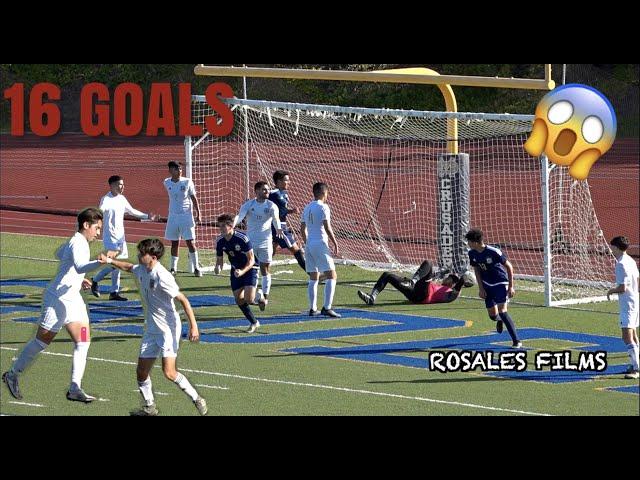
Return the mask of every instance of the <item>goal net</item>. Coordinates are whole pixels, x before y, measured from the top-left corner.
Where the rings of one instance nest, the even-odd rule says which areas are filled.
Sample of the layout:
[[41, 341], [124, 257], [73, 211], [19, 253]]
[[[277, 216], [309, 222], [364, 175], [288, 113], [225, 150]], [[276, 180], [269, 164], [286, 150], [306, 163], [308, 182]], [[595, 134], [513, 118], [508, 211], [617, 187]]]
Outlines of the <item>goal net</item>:
[[[384, 110], [229, 99], [236, 118], [232, 135], [222, 138], [211, 135], [186, 139], [187, 172], [195, 182], [204, 221], [197, 231], [202, 263], [215, 264], [216, 217], [223, 213], [237, 214], [241, 204], [253, 195], [253, 185], [262, 179], [273, 186], [272, 175], [277, 169], [290, 172], [289, 198], [300, 211], [313, 199], [312, 184], [322, 181], [328, 184], [333, 226], [344, 260], [368, 269], [411, 270], [427, 258], [441, 267], [461, 273], [469, 270], [464, 234], [470, 228], [482, 228], [488, 243], [502, 248], [514, 265], [519, 285], [538, 292], [546, 305], [596, 301], [613, 279], [613, 258], [600, 229], [591, 200], [588, 182], [575, 182], [562, 167], [551, 168], [544, 158], [531, 158], [524, 149], [534, 116]], [[193, 123], [204, 124], [204, 118], [215, 115], [203, 97], [193, 97]], [[298, 234], [300, 215], [289, 215], [290, 224]]]

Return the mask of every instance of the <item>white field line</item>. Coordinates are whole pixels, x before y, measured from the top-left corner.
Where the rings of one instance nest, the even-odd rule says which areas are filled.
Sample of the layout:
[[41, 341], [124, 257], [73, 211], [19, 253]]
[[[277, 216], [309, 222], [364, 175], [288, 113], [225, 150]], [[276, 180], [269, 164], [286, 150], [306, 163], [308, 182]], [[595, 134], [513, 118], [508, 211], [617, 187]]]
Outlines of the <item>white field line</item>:
[[[181, 368], [181, 372], [194, 373], [235, 379], [274, 384], [294, 386], [356, 394], [375, 396], [407, 400], [437, 404], [463, 407], [473, 409], [537, 416], [553, 416], [549, 414], [512, 409], [475, 404], [461, 402], [441, 400], [422, 397], [380, 392], [327, 385], [269, 379], [217, 372], [213, 372], [200, 370]], [[134, 362], [115, 360], [93, 357], [89, 357], [90, 360], [116, 364], [133, 366], [138, 365]], [[72, 354], [66, 354], [50, 352], [44, 352], [41, 354], [65, 357], [72, 357]], [[3, 350], [7, 350], [16, 351], [17, 349], [6, 347], [0, 347]]]

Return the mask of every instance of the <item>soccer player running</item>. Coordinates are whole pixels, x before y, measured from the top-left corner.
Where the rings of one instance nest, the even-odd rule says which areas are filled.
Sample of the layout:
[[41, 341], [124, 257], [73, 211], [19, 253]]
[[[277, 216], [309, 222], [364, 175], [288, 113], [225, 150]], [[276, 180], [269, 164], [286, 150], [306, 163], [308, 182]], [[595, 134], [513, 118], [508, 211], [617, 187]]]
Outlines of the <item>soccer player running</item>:
[[280, 221], [283, 232], [283, 238], [276, 238], [275, 232], [275, 228], [271, 228], [274, 240], [273, 251], [277, 252], [277, 246], [288, 249], [294, 256], [301, 268], [306, 271], [306, 266], [304, 253], [297, 243], [292, 229], [287, 222], [287, 216], [290, 214], [295, 214], [299, 213], [298, 209], [289, 204], [288, 188], [290, 183], [289, 173], [285, 171], [279, 170], [273, 174], [273, 179], [276, 189], [271, 191], [268, 198], [278, 207]]
[[627, 347], [631, 365], [625, 375], [626, 379], [640, 379], [639, 368], [639, 346], [637, 330], [640, 322], [639, 272], [636, 263], [626, 252], [629, 246], [629, 240], [623, 236], [619, 236], [612, 239], [610, 243], [612, 252], [616, 258], [615, 274], [617, 286], [607, 292], [608, 299], [613, 294], [618, 294], [619, 306], [619, 316], [621, 328], [622, 338]]
[[256, 198], [248, 201], [243, 204], [238, 215], [234, 220], [234, 228], [246, 218], [247, 234], [253, 246], [255, 260], [259, 265], [262, 277], [262, 294], [259, 294], [257, 300], [261, 311], [265, 310], [270, 292], [272, 279], [270, 270], [273, 254], [273, 248], [272, 227], [275, 231], [277, 238], [282, 238], [283, 234], [279, 218], [278, 208], [272, 201], [268, 200], [269, 190], [266, 182], [257, 182], [254, 188]]
[[[111, 258], [128, 259], [128, 252], [124, 228], [124, 215], [128, 214], [142, 220], [157, 220], [157, 216], [146, 214], [133, 208], [123, 194], [124, 188], [124, 181], [121, 176], [113, 175], [109, 179], [110, 192], [103, 197], [99, 207], [103, 212], [103, 245]], [[120, 295], [120, 270], [110, 267], [105, 267], [92, 280], [91, 293], [99, 299], [99, 282], [108, 275], [111, 274], [112, 287], [109, 299], [117, 301], [127, 301], [127, 298]]]
[[[199, 260], [195, 242], [195, 225], [201, 221], [201, 212], [196, 195], [195, 187], [191, 179], [182, 176], [182, 167], [180, 163], [172, 161], [168, 163], [170, 177], [163, 181], [169, 197], [169, 212], [165, 234], [165, 238], [172, 242], [171, 255], [172, 255], [170, 269], [173, 276], [177, 273], [179, 257], [180, 237], [185, 239], [189, 252], [191, 271], [197, 277], [202, 277], [202, 273], [199, 269]], [[194, 222], [193, 210], [195, 210], [195, 220]]]
[[127, 262], [112, 259], [103, 254], [99, 257], [99, 261], [135, 275], [145, 312], [145, 331], [142, 339], [137, 368], [137, 378], [139, 389], [143, 399], [143, 406], [141, 410], [132, 412], [132, 416], [155, 416], [159, 414], [155, 402], [150, 373], [158, 356], [162, 354], [162, 367], [165, 377], [176, 384], [192, 401], [201, 415], [207, 415], [207, 402], [199, 395], [185, 376], [177, 370], [177, 357], [182, 330], [180, 316], [175, 308], [174, 299], [178, 300], [182, 305], [189, 323], [188, 339], [192, 342], [199, 342], [199, 332], [193, 310], [187, 297], [180, 291], [175, 279], [160, 262], [165, 250], [163, 243], [159, 239], [149, 238], [138, 243], [137, 247], [139, 264], [135, 265]]
[[72, 360], [71, 383], [66, 396], [68, 400], [89, 403], [97, 399], [82, 390], [82, 381], [86, 366], [88, 350], [90, 345], [90, 332], [89, 319], [86, 306], [80, 292], [81, 288], [87, 290], [91, 288], [91, 282], [84, 277], [86, 273], [96, 269], [101, 265], [98, 261], [91, 261], [89, 244], [101, 234], [103, 215], [98, 208], [87, 208], [79, 213], [77, 218], [78, 230], [72, 238], [57, 250], [56, 256], [60, 261], [56, 277], [52, 280], [44, 291], [42, 311], [36, 336], [25, 346], [9, 370], [3, 374], [2, 379], [7, 385], [11, 394], [18, 400], [23, 398], [19, 386], [19, 377], [35, 359], [39, 353], [46, 349], [64, 325], [74, 343]]
[[415, 304], [424, 304], [451, 303], [457, 299], [464, 285], [464, 278], [458, 276], [454, 274], [448, 275], [439, 285], [434, 278], [433, 267], [432, 263], [428, 261], [424, 261], [420, 267], [415, 273], [411, 279], [388, 272], [382, 274], [370, 294], [365, 293], [359, 290], [357, 295], [368, 305], [374, 305], [377, 297], [385, 288], [389, 283], [398, 290], [411, 302]]
[[217, 221], [221, 235], [217, 241], [216, 247], [217, 257], [214, 273], [219, 275], [224, 265], [224, 254], [226, 253], [231, 264], [230, 281], [235, 300], [241, 311], [250, 323], [248, 333], [253, 333], [260, 327], [260, 323], [255, 317], [250, 308], [250, 304], [254, 303], [256, 292], [258, 276], [252, 244], [249, 238], [244, 233], [234, 230], [234, 218], [230, 215], [226, 214], [218, 217]]
[[[309, 316], [322, 315], [335, 318], [342, 318], [332, 309], [332, 305], [337, 279], [337, 273], [328, 243], [329, 238], [334, 245], [334, 255], [339, 256], [339, 249], [335, 235], [331, 225], [330, 207], [327, 203], [329, 189], [326, 183], [316, 183], [313, 187], [315, 201], [307, 205], [303, 212], [301, 226], [301, 234], [306, 246], [306, 271], [309, 275], [308, 292], [310, 307]], [[317, 293], [320, 274], [321, 272], [326, 279], [323, 308], [318, 313], [317, 306]]]
[[490, 319], [496, 322], [496, 331], [501, 334], [505, 325], [513, 342], [513, 348], [522, 348], [522, 343], [518, 337], [515, 325], [508, 312], [508, 299], [515, 295], [514, 284], [514, 270], [511, 263], [500, 249], [485, 244], [483, 232], [478, 229], [471, 229], [465, 236], [470, 249], [469, 253], [470, 263], [474, 268], [477, 282], [479, 286], [479, 296], [484, 300]]

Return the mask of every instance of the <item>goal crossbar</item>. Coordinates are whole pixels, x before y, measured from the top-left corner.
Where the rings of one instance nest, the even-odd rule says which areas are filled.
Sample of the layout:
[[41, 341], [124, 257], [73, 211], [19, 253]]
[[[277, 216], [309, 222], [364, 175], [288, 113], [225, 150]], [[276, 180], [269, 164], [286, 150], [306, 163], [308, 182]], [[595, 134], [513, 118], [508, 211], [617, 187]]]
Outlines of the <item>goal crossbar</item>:
[[217, 76], [263, 78], [346, 81], [384, 83], [399, 83], [462, 86], [497, 88], [526, 89], [539, 90], [551, 90], [555, 89], [555, 83], [551, 78], [551, 64], [545, 64], [545, 79], [529, 79], [473, 76], [424, 74], [407, 72], [400, 70], [362, 72], [356, 71], [270, 68], [223, 66], [215, 66], [200, 64], [194, 68], [195, 75], [208, 76]]

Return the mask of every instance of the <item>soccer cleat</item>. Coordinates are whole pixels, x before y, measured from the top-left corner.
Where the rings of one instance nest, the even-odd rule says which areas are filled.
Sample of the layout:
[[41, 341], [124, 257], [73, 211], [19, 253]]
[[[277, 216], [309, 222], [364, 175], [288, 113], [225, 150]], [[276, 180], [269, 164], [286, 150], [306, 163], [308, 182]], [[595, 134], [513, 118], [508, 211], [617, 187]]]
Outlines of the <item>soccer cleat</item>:
[[81, 389], [73, 390], [69, 390], [66, 395], [66, 398], [71, 401], [75, 401], [85, 403], [90, 403], [96, 400], [96, 398], [92, 396], [87, 394]]
[[627, 372], [624, 377], [626, 379], [638, 379], [640, 378], [640, 374], [638, 370], [634, 370]]
[[124, 302], [129, 300], [128, 299], [122, 296], [117, 292], [112, 292], [110, 295], [109, 300], [114, 301], [120, 301]]
[[3, 373], [2, 378], [3, 381], [7, 386], [12, 396], [18, 400], [22, 400], [23, 398], [19, 388], [18, 376], [10, 371], [6, 371], [8, 372]]
[[521, 341], [518, 341], [513, 343], [512, 348], [516, 349], [520, 349], [523, 348], [523, 345]]
[[101, 295], [99, 291], [99, 286], [98, 282], [94, 281], [92, 277], [91, 293], [97, 298], [100, 298]]
[[194, 272], [194, 276], [199, 278], [202, 277], [203, 277], [203, 273], [198, 269], [197, 268]]
[[204, 398], [200, 397], [198, 397], [194, 402], [194, 404], [200, 414], [200, 415], [204, 416], [208, 414], [208, 409], [207, 404]]
[[504, 324], [502, 320], [498, 320], [496, 323], [496, 330], [498, 334], [502, 333], [504, 328]]
[[321, 313], [317, 310], [310, 309], [309, 311], [309, 315], [310, 317], [319, 316], [320, 314]]
[[370, 305], [374, 305], [374, 300], [372, 296], [359, 290], [357, 291], [359, 297], [365, 304]]
[[129, 414], [132, 416], [156, 416], [160, 413], [159, 412], [155, 404], [150, 404], [152, 405], [147, 405], [142, 407], [140, 410], [134, 411]]
[[175, 269], [171, 269], [170, 272], [174, 277], [177, 275], [177, 271]]
[[247, 331], [247, 333], [255, 333], [256, 331], [260, 326], [260, 322], [258, 321], [255, 322], [257, 323], [251, 324], [251, 325]]
[[260, 311], [265, 311], [266, 307], [268, 304], [268, 299], [264, 297], [264, 294], [258, 303], [258, 304]]
[[322, 315], [334, 318], [341, 318], [341, 315], [335, 312], [335, 311], [331, 309], [326, 309], [324, 306], [321, 311], [321, 315]]

